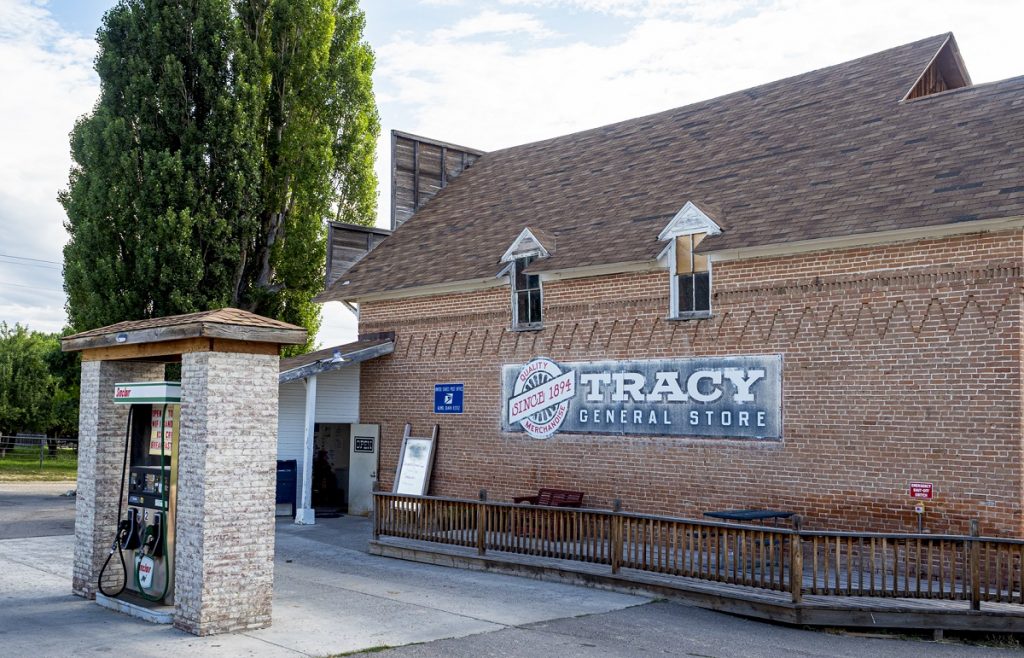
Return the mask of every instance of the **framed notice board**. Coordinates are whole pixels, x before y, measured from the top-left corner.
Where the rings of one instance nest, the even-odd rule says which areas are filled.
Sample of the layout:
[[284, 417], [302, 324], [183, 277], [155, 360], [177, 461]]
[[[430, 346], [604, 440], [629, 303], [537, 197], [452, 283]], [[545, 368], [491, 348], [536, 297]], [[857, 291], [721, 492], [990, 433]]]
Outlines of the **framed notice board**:
[[438, 426], [434, 425], [431, 437], [415, 437], [411, 435], [411, 425], [406, 423], [393, 489], [393, 493], [419, 496], [426, 495], [429, 488], [430, 479], [436, 446], [438, 431]]

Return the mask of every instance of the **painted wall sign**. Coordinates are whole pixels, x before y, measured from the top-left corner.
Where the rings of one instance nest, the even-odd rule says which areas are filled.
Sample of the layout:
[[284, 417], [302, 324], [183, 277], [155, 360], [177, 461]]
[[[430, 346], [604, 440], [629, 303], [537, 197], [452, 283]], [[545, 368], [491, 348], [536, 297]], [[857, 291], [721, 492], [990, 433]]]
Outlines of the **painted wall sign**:
[[911, 482], [909, 485], [909, 494], [911, 498], [920, 499], [932, 499], [934, 490], [933, 483], [929, 482]]
[[435, 384], [434, 391], [434, 414], [459, 414], [463, 413], [463, 404], [464, 384], [460, 383], [451, 383], [447, 384]]
[[501, 423], [504, 431], [524, 431], [534, 438], [547, 438], [558, 432], [596, 434], [637, 435], [659, 435], [773, 440], [782, 438], [782, 355], [751, 355], [676, 359], [558, 363], [546, 358], [537, 358], [526, 364], [505, 365], [502, 372], [504, 405]]

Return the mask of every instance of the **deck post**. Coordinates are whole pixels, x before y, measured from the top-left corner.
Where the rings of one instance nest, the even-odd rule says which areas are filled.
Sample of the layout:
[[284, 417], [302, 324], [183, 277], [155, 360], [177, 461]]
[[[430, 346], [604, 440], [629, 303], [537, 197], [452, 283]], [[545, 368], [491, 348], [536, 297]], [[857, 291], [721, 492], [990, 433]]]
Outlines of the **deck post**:
[[372, 494], [374, 512], [373, 513], [373, 540], [376, 541], [380, 538], [381, 514], [381, 504], [380, 497]]
[[803, 563], [802, 540], [800, 535], [801, 517], [797, 515], [793, 517], [794, 534], [790, 535], [790, 586], [792, 601], [795, 605], [801, 603], [802, 599], [803, 571]]
[[969, 532], [971, 539], [968, 540], [968, 551], [970, 582], [970, 608], [975, 611], [980, 610], [980, 544], [975, 538], [980, 536], [979, 520], [975, 519], [970, 521]]
[[484, 555], [486, 551], [487, 517], [487, 512], [486, 493], [482, 491], [481, 500], [477, 504], [477, 549], [478, 555]]
[[611, 567], [613, 575], [620, 572], [623, 550], [623, 520], [621, 514], [615, 513], [610, 520], [610, 549]]

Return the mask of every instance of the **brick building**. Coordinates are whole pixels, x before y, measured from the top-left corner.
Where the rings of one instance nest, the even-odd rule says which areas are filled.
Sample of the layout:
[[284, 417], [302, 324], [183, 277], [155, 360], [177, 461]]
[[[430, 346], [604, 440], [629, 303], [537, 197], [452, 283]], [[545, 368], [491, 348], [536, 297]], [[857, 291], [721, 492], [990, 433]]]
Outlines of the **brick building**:
[[[926, 524], [931, 531], [966, 532], [969, 519], [979, 518], [984, 533], [1020, 536], [1024, 461], [1022, 448], [1021, 271], [1024, 246], [1024, 77], [973, 86], [951, 35], [940, 35], [846, 63], [669, 111], [541, 142], [475, 155], [465, 172], [445, 178], [445, 146], [437, 141], [415, 144], [409, 166], [394, 165], [394, 194], [416, 190], [415, 214], [319, 297], [358, 305], [361, 332], [395, 332], [394, 353], [361, 364], [360, 420], [381, 425], [381, 486], [391, 488], [406, 421], [422, 432], [441, 425], [430, 493], [473, 498], [484, 487], [493, 501], [551, 486], [583, 490], [587, 506], [607, 507], [618, 497], [626, 510], [693, 516], [712, 509], [767, 507], [798, 511], [810, 527], [911, 531], [916, 525], [909, 481], [934, 483]], [[462, 414], [434, 414], [434, 384], [458, 382], [465, 386]], [[552, 388], [540, 405], [527, 375], [540, 368], [547, 383], [573, 372], [571, 390]], [[417, 194], [426, 186], [434, 197], [425, 202]]]

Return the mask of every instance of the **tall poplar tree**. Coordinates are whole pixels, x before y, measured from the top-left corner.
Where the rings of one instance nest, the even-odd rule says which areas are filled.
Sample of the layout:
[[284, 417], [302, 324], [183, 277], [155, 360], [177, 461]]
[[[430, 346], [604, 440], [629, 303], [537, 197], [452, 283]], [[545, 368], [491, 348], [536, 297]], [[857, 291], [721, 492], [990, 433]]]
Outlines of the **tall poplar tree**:
[[379, 126], [371, 85], [373, 54], [363, 39], [364, 17], [355, 0], [122, 0], [104, 16], [96, 62], [102, 93], [92, 113], [79, 121], [71, 135], [72, 167], [68, 188], [61, 194], [71, 239], [65, 250], [65, 284], [70, 322], [78, 331], [123, 320], [190, 312], [229, 304], [305, 326], [313, 337], [319, 325], [319, 308], [310, 300], [323, 286], [325, 219], [373, 224], [377, 191], [372, 159]]

